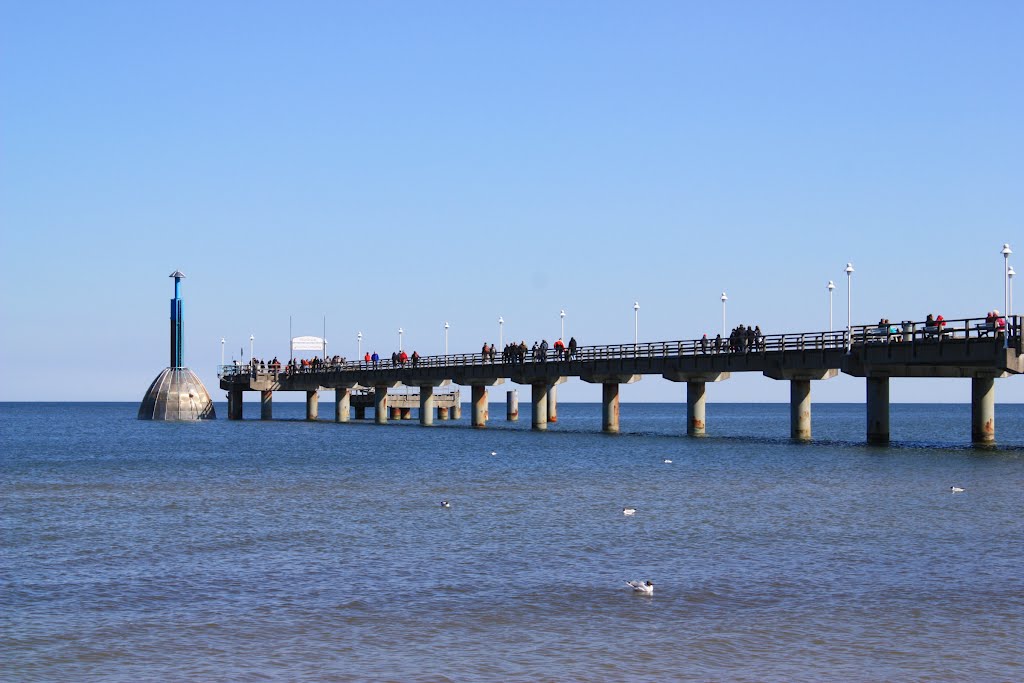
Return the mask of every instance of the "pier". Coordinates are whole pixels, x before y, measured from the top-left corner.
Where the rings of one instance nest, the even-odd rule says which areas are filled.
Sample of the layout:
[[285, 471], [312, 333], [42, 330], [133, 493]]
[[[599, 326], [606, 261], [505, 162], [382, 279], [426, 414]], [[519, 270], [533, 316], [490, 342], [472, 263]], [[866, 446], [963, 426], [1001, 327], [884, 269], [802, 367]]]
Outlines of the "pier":
[[[430, 426], [442, 395], [434, 391], [452, 384], [471, 387], [471, 425], [484, 428], [488, 421], [488, 390], [507, 381], [531, 388], [532, 428], [541, 431], [557, 420], [557, 386], [571, 376], [602, 386], [602, 430], [607, 433], [619, 432], [619, 387], [651, 375], [686, 384], [686, 433], [696, 438], [707, 434], [706, 403], [709, 384], [728, 380], [733, 373], [756, 372], [770, 379], [790, 382], [790, 433], [795, 440], [811, 440], [811, 383], [844, 374], [866, 379], [866, 441], [875, 444], [889, 443], [889, 379], [894, 378], [962, 378], [971, 380], [972, 442], [983, 446], [995, 442], [995, 380], [1024, 373], [1020, 316], [1009, 316], [1002, 327], [982, 319], [946, 320], [939, 328], [922, 322], [905, 322], [897, 326], [864, 325], [838, 331], [762, 335], [752, 343], [715, 348], [714, 340], [686, 340], [579, 347], [573, 357], [548, 353], [545, 359], [528, 352], [522, 363], [476, 353], [422, 356], [415, 366], [382, 360], [375, 365], [359, 360], [311, 371], [255, 371], [247, 366], [222, 366], [220, 384], [229, 396], [229, 419], [240, 419], [243, 391], [261, 391], [264, 419], [269, 419], [273, 391], [306, 391], [308, 419], [317, 419], [318, 394], [323, 389], [336, 391], [336, 422], [347, 422], [353, 405], [364, 417], [367, 397], [353, 403], [353, 396], [372, 396], [375, 423], [387, 423], [389, 402], [405, 400], [387, 390], [402, 386], [416, 389], [420, 424]], [[508, 392], [508, 419], [518, 418], [518, 392]], [[462, 412], [457, 394], [450, 402], [449, 411]]]

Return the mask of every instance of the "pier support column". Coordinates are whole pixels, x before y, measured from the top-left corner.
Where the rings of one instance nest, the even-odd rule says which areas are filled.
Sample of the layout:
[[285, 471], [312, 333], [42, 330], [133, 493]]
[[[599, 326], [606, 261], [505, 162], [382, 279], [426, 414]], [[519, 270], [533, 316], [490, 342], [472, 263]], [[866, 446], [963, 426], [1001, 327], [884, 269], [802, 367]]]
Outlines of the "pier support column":
[[437, 408], [437, 419], [440, 421], [445, 421], [449, 420], [449, 407], [439, 406]]
[[706, 384], [727, 380], [730, 376], [730, 372], [698, 372], [673, 371], [663, 373], [663, 378], [677, 382], [687, 382], [687, 432], [688, 436], [702, 437], [706, 435], [706, 403], [705, 396]]
[[451, 418], [453, 420], [461, 420], [462, 409], [461, 400], [457, 400], [450, 410]]
[[420, 386], [419, 391], [420, 402], [419, 413], [419, 421], [422, 426], [430, 426], [433, 424], [434, 398], [434, 386]]
[[242, 390], [230, 390], [228, 393], [228, 412], [229, 420], [241, 420], [243, 416], [242, 417], [243, 394]]
[[366, 410], [365, 406], [356, 406], [354, 410], [354, 416], [356, 420], [366, 420]]
[[488, 416], [488, 396], [487, 387], [482, 385], [471, 385], [471, 392], [472, 414], [472, 427], [486, 427]]
[[867, 442], [873, 444], [888, 444], [890, 440], [889, 407], [889, 377], [874, 377], [868, 376], [866, 380], [867, 386], [866, 400], [867, 420]]
[[389, 418], [392, 420], [398, 420], [402, 419], [402, 409], [397, 406], [389, 406]]
[[339, 423], [345, 423], [349, 421], [350, 417], [351, 393], [350, 388], [337, 388], [335, 391], [335, 421]]
[[619, 433], [619, 383], [602, 383], [602, 431], [606, 433]]
[[412, 408], [406, 407], [402, 407], [400, 410], [400, 419], [405, 420], [412, 420]]
[[547, 419], [549, 423], [553, 423], [557, 422], [557, 385], [553, 385], [548, 389], [547, 406]]
[[837, 376], [840, 371], [836, 368], [813, 368], [805, 367], [796, 369], [775, 368], [764, 371], [764, 375], [776, 380], [786, 380], [790, 382], [790, 431], [792, 439], [802, 441], [810, 440], [812, 436], [811, 405], [811, 382], [829, 379]]
[[706, 435], [706, 383], [702, 381], [687, 381], [687, 432], [689, 436], [701, 437]]
[[387, 386], [375, 386], [375, 404], [374, 408], [376, 424], [386, 424], [388, 420], [387, 391]]
[[620, 427], [620, 388], [622, 384], [631, 384], [640, 380], [643, 375], [636, 374], [632, 375], [626, 374], [596, 374], [594, 375], [581, 375], [582, 380], [589, 383], [602, 385], [602, 431], [606, 433], [619, 433]]
[[507, 391], [507, 421], [518, 421], [519, 414], [518, 395], [518, 390], [515, 389]]
[[790, 383], [791, 402], [790, 406], [791, 438], [799, 440], [811, 440], [811, 381], [803, 379], [792, 379]]
[[272, 400], [273, 392], [268, 390], [263, 390], [261, 393], [261, 420], [272, 420], [273, 407]]
[[547, 424], [548, 408], [547, 403], [549, 387], [547, 383], [540, 382], [532, 384], [532, 429], [542, 431], [547, 429]]
[[312, 391], [307, 391], [306, 408], [306, 420], [314, 421], [318, 419], [318, 400], [319, 396], [318, 391], [314, 390]]
[[989, 445], [995, 442], [995, 401], [994, 378], [988, 377], [973, 377], [972, 382], [972, 443], [978, 445]]

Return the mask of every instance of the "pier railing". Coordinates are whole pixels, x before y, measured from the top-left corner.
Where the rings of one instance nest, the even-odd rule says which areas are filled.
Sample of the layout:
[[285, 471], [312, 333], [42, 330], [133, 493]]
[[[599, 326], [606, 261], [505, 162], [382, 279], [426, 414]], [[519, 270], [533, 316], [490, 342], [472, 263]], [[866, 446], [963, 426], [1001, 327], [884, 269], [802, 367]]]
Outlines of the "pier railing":
[[667, 358], [708, 355], [766, 354], [776, 352], [841, 350], [881, 344], [939, 344], [955, 340], [973, 340], [1004, 344], [1021, 352], [1021, 316], [1005, 316], [994, 321], [983, 318], [950, 319], [933, 323], [929, 321], [902, 321], [898, 323], [859, 325], [847, 330], [759, 335], [750, 334], [729, 338], [713, 338], [604, 345], [578, 346], [572, 354], [567, 347], [561, 353], [549, 347], [545, 353], [531, 347], [522, 354], [507, 354], [496, 348], [493, 355], [480, 352], [422, 356], [414, 363], [411, 358], [404, 363], [384, 357], [376, 362], [361, 360], [326, 361], [316, 365], [274, 368], [252, 367], [248, 363], [220, 366], [220, 377], [244, 375], [255, 377], [272, 377], [314, 373], [328, 377], [347, 372], [379, 369], [442, 368], [496, 365], [512, 366], [539, 363]]

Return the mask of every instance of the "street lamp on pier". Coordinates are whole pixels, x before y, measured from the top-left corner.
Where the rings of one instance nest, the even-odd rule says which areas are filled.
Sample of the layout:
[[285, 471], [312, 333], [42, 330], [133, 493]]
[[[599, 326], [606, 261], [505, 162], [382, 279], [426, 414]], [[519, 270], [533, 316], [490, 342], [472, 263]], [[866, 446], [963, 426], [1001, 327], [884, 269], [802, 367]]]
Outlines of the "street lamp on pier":
[[444, 324], [444, 352], [447, 357], [448, 351], [448, 337], [449, 323], [446, 321]]
[[848, 279], [848, 322], [847, 326], [848, 340], [848, 349], [852, 342], [852, 318], [851, 314], [852, 306], [852, 297], [851, 293], [852, 283], [852, 274], [854, 271], [852, 264], [848, 262], [844, 271], [847, 275]]
[[399, 338], [399, 351], [400, 353], [403, 349], [403, 342], [402, 342], [404, 330], [400, 327], [398, 330]]
[[363, 336], [360, 330], [357, 334], [357, 360], [362, 360], [361, 343]]
[[225, 347], [226, 339], [222, 336], [221, 343], [221, 366], [224, 366], [225, 358]]
[[254, 336], [252, 333], [250, 336], [250, 362], [254, 357]]
[[727, 337], [726, 332], [726, 303], [728, 298], [724, 290], [721, 295], [722, 309], [722, 331], [721, 333], [724, 340]]
[[829, 331], [833, 331], [833, 291], [835, 288], [834, 282], [831, 280], [828, 281], [827, 288], [829, 296]]
[[1008, 315], [1010, 314], [1009, 293], [1009, 265], [1008, 261], [1010, 254], [1013, 253], [1008, 243], [1004, 243], [1003, 247], [1000, 253], [1004, 256], [1004, 312]]
[[635, 320], [634, 351], [638, 344], [638, 318], [639, 304], [636, 300], [633, 307], [635, 315]]
[[499, 328], [499, 347], [504, 348], [503, 341], [503, 324], [504, 322], [503, 317], [499, 316], [498, 320]]
[[561, 330], [560, 339], [564, 339], [564, 321], [566, 314], [563, 308], [560, 312], [561, 326]]
[[1009, 293], [1007, 309], [1007, 316], [1012, 315], [1013, 309], [1013, 278], [1016, 274], [1012, 266], [1008, 267], [1007, 275], [1009, 282]]

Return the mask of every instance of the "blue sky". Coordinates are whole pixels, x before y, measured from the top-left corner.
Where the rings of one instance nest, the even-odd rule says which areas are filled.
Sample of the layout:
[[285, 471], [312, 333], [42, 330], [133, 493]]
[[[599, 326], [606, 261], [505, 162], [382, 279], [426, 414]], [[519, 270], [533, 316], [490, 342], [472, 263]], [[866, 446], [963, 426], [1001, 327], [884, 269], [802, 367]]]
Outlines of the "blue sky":
[[[1003, 305], [1001, 244], [1009, 241], [1024, 272], [1024, 4], [1018, 2], [642, 3], [46, 2], [0, 4], [0, 232], [3, 246], [0, 351], [7, 360], [0, 400], [138, 400], [166, 362], [171, 271], [185, 271], [186, 359], [219, 400], [215, 375], [224, 336], [230, 358], [255, 335], [257, 355], [286, 355], [289, 315], [296, 334], [319, 334], [326, 315], [330, 351], [355, 356], [358, 330], [366, 347], [389, 355], [403, 327], [406, 348], [439, 353], [448, 320], [451, 351], [470, 351], [497, 340], [501, 315], [506, 339], [554, 339], [564, 307], [567, 331], [583, 344], [631, 342], [636, 299], [642, 340], [693, 338], [721, 327], [721, 291], [729, 293], [728, 322], [758, 324], [767, 332], [822, 330], [828, 326], [827, 280], [836, 280], [834, 315], [837, 328], [846, 322], [845, 262], [854, 262], [853, 322], [981, 315]], [[749, 375], [710, 388], [710, 401], [787, 401], [788, 384]], [[967, 380], [893, 380], [893, 401], [969, 401]], [[622, 390], [623, 401], [683, 401], [684, 387], [651, 377]], [[843, 377], [814, 384], [817, 401], [863, 401], [863, 380]], [[559, 389], [561, 400], [599, 401], [601, 389], [573, 381]], [[997, 382], [998, 402], [1024, 402], [1024, 377]]]

